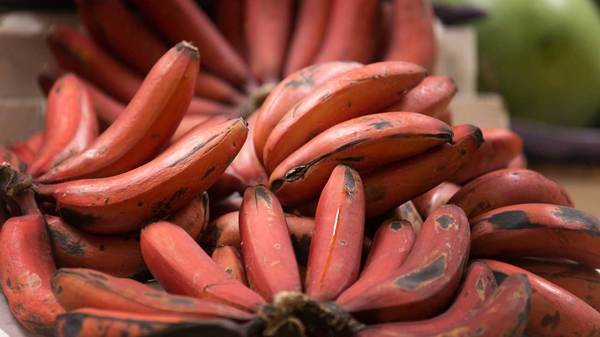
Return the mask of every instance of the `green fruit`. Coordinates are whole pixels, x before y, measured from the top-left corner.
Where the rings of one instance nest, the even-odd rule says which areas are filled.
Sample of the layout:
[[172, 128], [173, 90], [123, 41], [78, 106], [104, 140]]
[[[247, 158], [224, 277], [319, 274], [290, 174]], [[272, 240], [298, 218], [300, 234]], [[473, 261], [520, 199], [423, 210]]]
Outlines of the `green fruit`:
[[572, 125], [589, 125], [598, 119], [600, 110], [600, 16], [594, 3], [590, 0], [440, 0], [436, 2], [479, 5], [488, 11], [488, 18], [477, 23], [479, 51], [480, 84], [483, 90], [499, 91], [505, 98], [507, 105], [512, 114], [557, 124]]

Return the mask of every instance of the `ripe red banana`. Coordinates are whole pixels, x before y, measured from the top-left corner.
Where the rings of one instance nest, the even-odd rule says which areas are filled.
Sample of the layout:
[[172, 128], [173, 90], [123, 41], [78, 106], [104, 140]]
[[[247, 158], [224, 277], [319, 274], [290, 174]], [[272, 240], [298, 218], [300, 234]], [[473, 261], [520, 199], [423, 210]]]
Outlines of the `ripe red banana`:
[[428, 76], [420, 83], [415, 87], [408, 91], [400, 100], [385, 108], [386, 111], [402, 111], [417, 112], [438, 118], [440, 114], [444, 113], [452, 99], [458, 91], [456, 85], [452, 79], [444, 76]]
[[262, 165], [256, 154], [253, 138], [254, 138], [254, 127], [256, 124], [256, 115], [253, 114], [247, 121], [249, 130], [247, 139], [239, 153], [227, 169], [228, 173], [234, 176], [240, 181], [239, 192], [242, 193], [247, 186], [264, 185], [268, 184], [268, 177]]
[[376, 38], [379, 2], [376, 0], [332, 0], [331, 8], [322, 43], [318, 52], [312, 63], [319, 63], [340, 60], [356, 61], [364, 63], [370, 62], [375, 55], [376, 51]]
[[288, 156], [308, 141], [323, 131], [341, 122], [357, 117], [377, 112], [397, 100], [402, 93], [418, 84], [425, 77], [425, 69], [415, 65], [401, 62], [382, 62], [372, 64], [348, 71], [328, 81], [312, 91], [295, 105], [291, 110], [286, 113], [274, 128], [266, 141], [263, 152], [263, 163], [268, 172], [272, 172], [274, 168]]
[[254, 114], [256, 118], [254, 136], [254, 146], [258, 157], [262, 162], [264, 147], [269, 135], [273, 129], [281, 119], [294, 105], [311, 92], [314, 88], [335, 77], [350, 70], [363, 66], [361, 64], [353, 62], [328, 62], [310, 66], [297, 71], [287, 77], [274, 87], [262, 105]]
[[170, 217], [169, 221], [177, 225], [183, 229], [195, 240], [200, 240], [201, 235], [208, 226], [209, 216], [209, 196], [207, 192], [204, 192], [190, 201], [187, 206], [185, 206]]
[[[406, 202], [396, 207], [392, 211], [388, 212], [383, 215], [386, 219], [397, 219], [404, 220], [408, 221], [411, 225], [415, 233], [417, 234], [420, 232], [423, 222], [424, 217], [420, 215], [417, 209], [412, 201], [406, 201]], [[370, 221], [377, 220], [377, 218], [372, 218], [374, 219], [369, 219]]]
[[116, 175], [137, 167], [154, 156], [161, 146], [172, 136], [188, 107], [192, 94], [193, 87], [199, 64], [199, 58], [197, 49], [183, 41], [162, 57], [145, 79], [137, 94], [115, 121], [86, 150], [55, 167], [38, 180], [44, 182], [54, 182], [77, 178], [106, 177]]
[[515, 133], [509, 130], [500, 128], [482, 128], [484, 143], [474, 155], [467, 165], [460, 169], [449, 181], [459, 184], [463, 184], [471, 180], [491, 171], [507, 167], [512, 159], [521, 154], [523, 145], [522, 139]]
[[448, 202], [462, 207], [468, 217], [472, 218], [485, 212], [498, 208], [511, 205], [527, 203], [545, 203], [572, 207], [573, 203], [562, 186], [537, 172], [525, 169], [502, 169], [485, 174], [473, 180], [461, 188]]
[[351, 287], [367, 287], [374, 286], [380, 282], [384, 281], [395, 273], [402, 265], [410, 253], [415, 240], [415, 233], [410, 223], [405, 220], [390, 220], [383, 223], [375, 233], [369, 252], [368, 256], [358, 279]]
[[85, 268], [90, 268], [116, 276], [125, 277], [137, 277], [142, 275], [146, 270], [139, 246], [139, 240], [133, 235], [111, 237], [90, 235], [80, 231], [64, 222], [61, 218], [53, 216], [46, 216], [47, 222], [55, 260], [58, 267]]
[[497, 279], [506, 281], [514, 274], [526, 274], [532, 289], [531, 300], [531, 307], [528, 324], [524, 333], [528, 336], [543, 336], [547, 337], [570, 336], [594, 336], [600, 329], [600, 313], [572, 294], [556, 285], [525, 270], [506, 263], [490, 260], [482, 260], [493, 270]]
[[228, 277], [248, 286], [248, 282], [246, 277], [245, 268], [243, 264], [242, 259], [239, 252], [237, 248], [233, 246], [223, 246], [219, 247], [216, 247], [212, 253], [211, 257], [218, 266], [227, 273]]
[[44, 132], [42, 131], [32, 135], [28, 139], [24, 141], [11, 144], [7, 150], [8, 150], [18, 157], [18, 158], [24, 165], [23, 167], [15, 166], [21, 170], [19, 171], [26, 172], [26, 167], [32, 163], [44, 142]]
[[154, 276], [169, 293], [185, 295], [220, 302], [250, 312], [254, 312], [265, 302], [260, 296], [237, 281], [230, 278], [226, 272], [220, 268], [188, 234], [177, 226], [166, 222], [157, 222], [145, 227], [142, 231], [141, 238], [141, 249], [146, 264]]
[[289, 35], [292, 28], [293, 8], [293, 0], [245, 0], [245, 7], [244, 25], [250, 68], [254, 76], [262, 83], [277, 82], [281, 76], [282, 69], [286, 54]]
[[327, 27], [332, 0], [304, 0], [299, 5], [296, 23], [290, 40], [290, 44], [283, 75], [287, 76], [300, 69], [309, 66], [318, 53], [323, 41]]
[[430, 215], [425, 222], [411, 252], [404, 263], [389, 277], [373, 286], [352, 286], [341, 294], [335, 302], [341, 307], [367, 320], [386, 321], [404, 319], [422, 319], [431, 317], [439, 313], [449, 302], [459, 284], [469, 253], [469, 223], [463, 211], [458, 207], [451, 205], [446, 205], [439, 208]]
[[182, 120], [171, 138], [170, 142], [173, 143], [180, 139], [191, 130], [195, 128], [200, 125], [207, 130], [209, 130], [223, 123], [229, 119], [224, 116], [220, 115], [194, 114], [189, 114], [184, 116]]
[[43, 143], [33, 162], [28, 166], [28, 173], [33, 176], [37, 176], [46, 172], [51, 168], [73, 156], [79, 154], [92, 144], [98, 133], [98, 123], [91, 99], [84, 85], [73, 75], [65, 75], [56, 82], [49, 94], [46, 112], [46, 123]]
[[302, 287], [298, 267], [283, 210], [275, 195], [264, 186], [261, 185], [247, 188], [244, 194], [244, 199], [239, 214], [239, 227], [241, 242], [241, 250], [248, 281], [251, 287], [270, 303], [276, 294], [283, 291], [291, 291], [300, 292]]
[[600, 312], [600, 273], [598, 270], [573, 263], [562, 261], [557, 261], [533, 259], [522, 259], [515, 261], [511, 261], [512, 264], [535, 274], [570, 292], [587, 303], [596, 310]]
[[57, 315], [65, 311], [57, 302], [50, 288], [50, 280], [55, 269], [51, 248], [43, 217], [37, 214], [10, 218], [3, 224], [0, 239], [0, 274], [3, 293], [7, 300], [10, 310], [19, 323], [29, 331], [38, 335], [51, 336], [53, 325]]
[[[432, 189], [421, 195], [411, 200], [421, 216], [425, 218], [429, 216], [433, 211], [442, 205], [447, 204], [454, 194], [461, 189], [458, 185], [451, 183], [447, 182], [443, 182]], [[465, 211], [468, 217], [469, 213]]]
[[136, 314], [128, 312], [86, 308], [69, 312], [58, 316], [55, 331], [55, 337], [124, 337], [174, 336], [178, 333], [185, 332], [200, 335], [205, 334], [222, 337], [241, 337], [245, 336], [241, 328], [232, 322], [224, 320], [204, 320], [196, 319], [184, 316]]
[[391, 35], [391, 41], [384, 59], [388, 61], [404, 61], [418, 64], [426, 68], [431, 70], [435, 64], [437, 49], [437, 44], [434, 32], [434, 15], [432, 5], [430, 0], [394, 0], [393, 13], [394, 26]]
[[306, 294], [317, 301], [329, 301], [334, 299], [357, 279], [360, 269], [360, 265], [364, 226], [364, 193], [361, 179], [357, 172], [347, 166], [339, 165], [333, 171], [323, 190], [319, 200], [315, 218], [315, 222], [308, 260], [305, 280]]
[[61, 305], [68, 311], [86, 308], [92, 308], [121, 311], [144, 314], [181, 315], [199, 318], [228, 318], [238, 320], [249, 320], [253, 315], [238, 309], [216, 302], [184, 296], [171, 295], [130, 279], [114, 277], [91, 269], [79, 269], [61, 268], [54, 273], [51, 283], [53, 292]]
[[249, 77], [249, 73], [243, 60], [227, 42], [206, 14], [191, 0], [154, 1], [136, 0], [134, 2], [143, 15], [150, 21], [172, 42], [189, 41], [198, 47], [203, 61], [203, 66], [212, 73], [236, 84], [244, 84]]
[[52, 52], [59, 65], [66, 70], [71, 71], [89, 80], [122, 102], [127, 102], [134, 96], [140, 85], [140, 80], [138, 76], [129, 69], [106, 53], [89, 38], [83, 34], [73, 29], [63, 25], [56, 25], [51, 27], [47, 34], [47, 41]]
[[429, 336], [475, 336], [498, 337], [520, 337], [526, 329], [530, 306], [531, 288], [526, 277], [522, 275], [512, 275], [503, 282], [496, 291], [469, 320], [459, 308], [450, 308], [455, 310], [445, 314], [453, 314], [455, 320], [438, 322], [435, 318], [425, 321], [413, 323], [398, 323], [384, 324], [368, 328], [364, 333], [359, 334], [359, 337], [367, 337], [400, 336], [404, 337]]
[[576, 261], [592, 268], [600, 268], [600, 220], [579, 210], [569, 207], [547, 204], [519, 204], [495, 209], [471, 219], [472, 229], [472, 256], [489, 258], [532, 257], [547, 257], [564, 258]]
[[365, 176], [364, 181], [367, 206], [367, 217], [379, 215], [429, 190], [445, 181], [472, 159], [474, 154], [483, 142], [481, 131], [476, 127], [468, 125], [453, 126], [454, 144], [445, 144], [417, 156], [395, 163], [388, 165]]
[[392, 336], [401, 332], [410, 336], [417, 335], [415, 336], [434, 335], [438, 332], [447, 332], [457, 325], [463, 324], [467, 322], [481, 310], [485, 302], [492, 298], [497, 289], [497, 285], [491, 269], [481, 262], [472, 262], [469, 267], [464, 278], [462, 287], [458, 293], [453, 304], [443, 313], [430, 319], [411, 322], [399, 322], [380, 324], [367, 327], [359, 336], [361, 337]]
[[37, 192], [54, 197], [59, 211], [64, 219], [88, 232], [111, 234], [128, 232], [140, 228], [143, 222], [155, 219], [162, 219], [185, 206], [195, 197], [209, 188], [219, 177], [242, 146], [247, 133], [245, 122], [241, 119], [228, 121], [212, 129], [208, 132], [200, 127], [194, 129], [151, 161], [133, 170], [116, 176], [104, 178], [75, 180], [52, 185], [37, 185]]
[[407, 112], [389, 112], [369, 115], [348, 120], [333, 126], [312, 139], [282, 161], [273, 171], [270, 177], [271, 188], [285, 205], [296, 204], [315, 198], [326, 182], [328, 177], [336, 165], [341, 164], [349, 165], [361, 173], [387, 164], [414, 156], [436, 146], [452, 141], [452, 129], [444, 123], [434, 118], [420, 114]]
[[246, 44], [244, 32], [244, 22], [245, 0], [221, 0], [216, 2], [215, 3], [215, 11], [214, 16], [215, 23], [219, 30], [240, 56], [244, 58], [246, 57]]

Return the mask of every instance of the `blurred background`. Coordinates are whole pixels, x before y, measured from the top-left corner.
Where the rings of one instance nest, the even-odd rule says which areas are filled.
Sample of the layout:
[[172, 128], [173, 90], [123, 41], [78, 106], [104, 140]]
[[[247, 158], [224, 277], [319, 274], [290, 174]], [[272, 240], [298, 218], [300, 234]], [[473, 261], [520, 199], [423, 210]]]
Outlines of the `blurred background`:
[[[460, 91], [451, 106], [454, 122], [467, 122], [490, 127], [510, 127], [523, 137], [527, 159], [530, 166], [565, 185], [579, 208], [600, 215], [600, 76], [600, 0], [432, 0], [435, 15], [434, 28], [438, 50], [433, 72], [454, 77]], [[144, 72], [134, 67], [129, 60], [104, 41], [88, 25], [82, 25], [75, 2], [67, 0], [0, 0], [0, 143], [7, 144], [24, 140], [43, 128], [44, 94], [38, 84], [57, 72], [56, 57], [50, 52], [46, 40], [47, 28], [57, 23], [85, 32], [104, 52], [140, 79]], [[232, 9], [237, 0], [203, 0], [196, 3], [243, 56], [245, 49], [235, 44], [235, 33], [223, 29], [243, 29], [222, 21], [233, 22], [243, 14]], [[237, 110], [245, 104], [244, 97], [251, 97], [266, 81], [260, 79], [252, 85], [232, 85], [242, 98], [231, 100], [211, 100], [210, 113]], [[146, 27], [166, 47], [173, 41], [136, 9], [135, 1], [116, 1]], [[378, 27], [371, 36], [380, 50], [390, 36], [385, 27]], [[394, 20], [387, 15], [389, 1], [381, 0], [378, 6], [379, 23]], [[384, 51], [376, 50], [368, 61], [378, 61]], [[292, 15], [297, 20], [300, 5], [296, 3]]]

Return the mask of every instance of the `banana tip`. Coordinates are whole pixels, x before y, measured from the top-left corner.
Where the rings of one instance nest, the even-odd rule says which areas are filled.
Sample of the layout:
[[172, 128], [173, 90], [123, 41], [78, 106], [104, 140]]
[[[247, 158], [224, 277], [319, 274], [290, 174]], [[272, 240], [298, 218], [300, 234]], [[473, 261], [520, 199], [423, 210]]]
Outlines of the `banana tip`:
[[196, 46], [194, 46], [191, 42], [185, 41], [180, 41], [175, 47], [175, 49], [179, 52], [185, 52], [190, 54], [193, 58], [198, 59], [199, 59], [199, 52]]

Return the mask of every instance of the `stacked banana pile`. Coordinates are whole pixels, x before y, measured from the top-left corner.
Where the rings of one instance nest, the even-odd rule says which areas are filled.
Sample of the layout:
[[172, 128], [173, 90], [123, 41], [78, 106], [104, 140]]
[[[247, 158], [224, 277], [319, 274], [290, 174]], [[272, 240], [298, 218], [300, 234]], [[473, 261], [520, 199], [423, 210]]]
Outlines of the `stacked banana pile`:
[[[449, 78], [428, 75], [425, 68], [412, 62], [390, 61], [368, 64], [322, 58], [323, 50], [301, 59], [291, 46], [285, 67], [276, 45], [281, 30], [255, 36], [257, 27], [290, 21], [273, 19], [289, 9], [283, 0], [261, 9], [261, 1], [247, 1], [245, 20], [223, 20], [223, 31], [237, 32], [245, 21], [248, 41], [269, 37], [267, 50], [246, 46], [253, 75], [236, 76], [219, 44], [199, 43], [200, 51], [189, 42], [180, 42], [157, 58], [142, 82], [130, 82], [98, 63], [84, 63], [101, 54], [69, 51], [61, 55], [81, 63], [48, 82], [47, 128], [27, 141], [0, 149], [0, 283], [14, 317], [29, 331], [42, 336], [78, 337], [215, 336], [361, 336], [597, 336], [600, 329], [600, 220], [575, 208], [561, 185], [525, 168], [521, 140], [512, 131], [451, 124], [447, 108], [457, 89]], [[267, 83], [291, 72], [273, 88], [248, 122], [225, 111], [192, 111], [208, 99], [197, 96], [207, 74], [200, 70], [200, 59], [209, 60], [213, 52], [219, 55], [207, 69], [236, 84]], [[218, 30], [187, 29], [186, 24], [210, 23], [190, 1], [134, 1], [143, 15], [175, 39], [192, 31], [219, 37]], [[347, 23], [334, 19], [341, 10], [345, 18], [358, 5], [367, 16], [366, 1], [333, 2], [330, 9], [321, 1], [304, 1], [299, 9], [296, 33], [325, 12], [330, 14], [325, 21], [335, 28]], [[81, 16], [91, 20], [105, 12], [107, 23], [132, 10], [117, 1], [80, 1]], [[99, 79], [130, 90], [120, 107], [90, 83]], [[132, 37], [112, 26], [95, 30], [107, 34], [110, 27], [139, 57], [150, 49], [130, 44]], [[75, 36], [55, 42], [84, 41], [75, 31], [54, 29], [50, 36]], [[398, 0], [394, 6], [424, 6], [424, 2]], [[237, 1], [219, 1], [217, 7], [233, 10]], [[154, 278], [166, 292], [146, 284]], [[360, 41], [356, 31], [365, 27], [346, 27]], [[130, 15], [125, 28], [139, 18]], [[115, 108], [108, 117], [105, 102]]]

